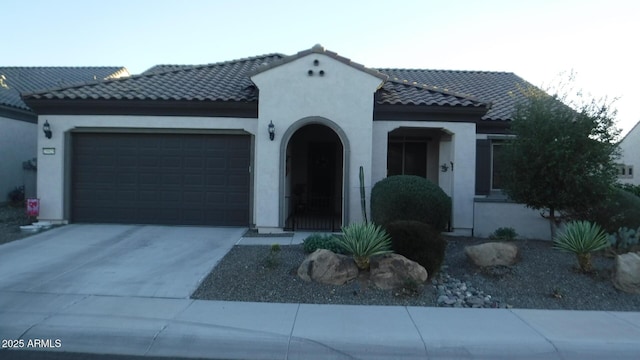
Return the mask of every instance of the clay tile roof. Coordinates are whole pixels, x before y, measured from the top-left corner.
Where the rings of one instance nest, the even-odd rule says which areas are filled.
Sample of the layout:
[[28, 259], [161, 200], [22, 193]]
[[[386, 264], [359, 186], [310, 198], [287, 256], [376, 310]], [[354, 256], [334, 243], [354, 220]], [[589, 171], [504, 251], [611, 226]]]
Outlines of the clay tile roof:
[[393, 79], [385, 82], [382, 88], [378, 91], [378, 95], [376, 101], [379, 104], [402, 105], [422, 105], [455, 106], [488, 107], [490, 104], [463, 94], [459, 94], [423, 84], [406, 80], [401, 82], [397, 79]]
[[[489, 111], [482, 119], [486, 120], [510, 120], [516, 103], [525, 99], [522, 90], [532, 85], [513, 73], [505, 72], [438, 70], [414, 69], [378, 69], [378, 71], [388, 75], [391, 80], [409, 82], [441, 90], [448, 93], [491, 104]], [[402, 94], [397, 94], [401, 99], [406, 97]]]
[[21, 99], [21, 93], [28, 93], [53, 88], [57, 88], [84, 83], [90, 81], [100, 81], [130, 75], [125, 67], [4, 67], [0, 66], [0, 106], [5, 106], [28, 111], [32, 110]]
[[178, 65], [161, 65], [155, 66], [140, 75], [132, 76], [127, 78], [102, 81], [80, 86], [61, 88], [39, 93], [26, 94], [24, 98], [39, 99], [120, 100], [163, 100], [186, 101], [257, 101], [257, 90], [247, 74], [263, 64], [275, 61], [285, 57], [279, 53], [259, 56], [212, 64], [192, 66]]
[[376, 92], [376, 103], [380, 105], [398, 105], [439, 106], [488, 108], [483, 120], [510, 120], [517, 101], [525, 99], [521, 91], [531, 85], [513, 73], [499, 72], [410, 69], [371, 69], [317, 46], [290, 56], [275, 53], [223, 62], [203, 65], [157, 65], [136, 76], [95, 82], [77, 86], [68, 86], [23, 95], [25, 99], [50, 100], [142, 100], [161, 101], [165, 100], [182, 101], [230, 101], [255, 102], [258, 98], [258, 90], [251, 80], [250, 76], [313, 53], [321, 53], [384, 80], [383, 86]]

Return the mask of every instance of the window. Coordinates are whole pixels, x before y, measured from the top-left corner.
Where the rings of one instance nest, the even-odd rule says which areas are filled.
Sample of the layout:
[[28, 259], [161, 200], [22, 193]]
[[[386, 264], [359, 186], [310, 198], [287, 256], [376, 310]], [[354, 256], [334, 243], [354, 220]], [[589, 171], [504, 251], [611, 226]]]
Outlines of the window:
[[501, 171], [503, 167], [501, 156], [504, 149], [504, 138], [499, 139], [476, 139], [476, 172], [475, 195], [493, 195], [502, 194], [503, 180], [501, 177]]
[[632, 179], [633, 177], [633, 165], [618, 164], [618, 178], [627, 179]]
[[400, 175], [416, 175], [426, 178], [427, 158], [427, 145], [426, 141], [414, 140], [398, 140], [390, 139], [388, 145], [388, 153], [387, 176]]
[[503, 148], [503, 144], [499, 142], [493, 142], [491, 145], [491, 190], [502, 190], [502, 181], [500, 172], [502, 168], [501, 153]]

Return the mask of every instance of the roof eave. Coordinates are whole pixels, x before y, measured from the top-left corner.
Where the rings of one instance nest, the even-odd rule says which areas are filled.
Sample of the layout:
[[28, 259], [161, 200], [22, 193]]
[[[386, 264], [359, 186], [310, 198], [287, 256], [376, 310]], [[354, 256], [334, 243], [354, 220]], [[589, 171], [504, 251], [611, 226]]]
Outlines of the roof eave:
[[446, 121], [471, 122], [481, 121], [482, 117], [488, 112], [488, 106], [470, 106], [426, 105], [403, 105], [379, 104], [375, 103], [373, 120], [399, 120]]
[[163, 116], [189, 116], [257, 118], [258, 114], [258, 101], [178, 101], [156, 100], [106, 100], [102, 99], [94, 100], [38, 99], [25, 99], [28, 105], [39, 115], [140, 115]]
[[34, 123], [38, 122], [37, 121], [37, 115], [33, 111], [27, 110], [5, 105], [0, 105], [0, 117], [4, 117], [9, 118], [16, 120]]

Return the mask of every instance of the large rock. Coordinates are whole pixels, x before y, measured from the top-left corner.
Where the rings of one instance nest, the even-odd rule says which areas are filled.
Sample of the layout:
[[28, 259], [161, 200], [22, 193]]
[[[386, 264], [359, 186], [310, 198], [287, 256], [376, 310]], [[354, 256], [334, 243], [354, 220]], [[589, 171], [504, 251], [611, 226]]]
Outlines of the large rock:
[[628, 253], [616, 256], [615, 267], [615, 271], [613, 279], [613, 283], [616, 288], [629, 293], [640, 293], [640, 255], [637, 253]]
[[370, 261], [370, 279], [378, 288], [385, 289], [394, 289], [406, 285], [406, 281], [412, 281], [421, 284], [427, 280], [428, 274], [425, 268], [419, 264], [401, 255], [395, 254], [389, 254], [383, 256], [373, 257]]
[[515, 264], [517, 260], [518, 250], [516, 245], [510, 243], [498, 242], [490, 242], [473, 246], [468, 246], [463, 249], [468, 258], [476, 265], [481, 267], [498, 266], [507, 266]]
[[307, 257], [299, 267], [297, 272], [299, 277], [306, 281], [314, 281], [326, 284], [335, 285], [341, 285], [351, 280], [355, 279], [358, 275], [358, 269], [353, 259], [343, 255], [337, 254], [325, 249], [318, 249]]

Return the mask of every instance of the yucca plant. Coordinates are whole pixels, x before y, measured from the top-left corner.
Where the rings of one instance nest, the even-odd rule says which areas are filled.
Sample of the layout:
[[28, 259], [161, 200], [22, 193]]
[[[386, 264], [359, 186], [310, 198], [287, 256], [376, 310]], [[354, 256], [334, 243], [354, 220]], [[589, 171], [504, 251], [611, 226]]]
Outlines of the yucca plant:
[[554, 238], [554, 248], [563, 251], [575, 253], [580, 269], [584, 272], [589, 272], [592, 270], [591, 255], [592, 252], [604, 249], [609, 246], [607, 235], [603, 229], [597, 224], [586, 221], [574, 221], [567, 224], [564, 230]]
[[337, 244], [343, 248], [345, 252], [352, 255], [359, 269], [365, 270], [369, 268], [371, 256], [387, 254], [392, 252], [392, 244], [389, 236], [381, 226], [377, 226], [372, 223], [354, 223], [342, 228], [343, 236], [336, 238]]

